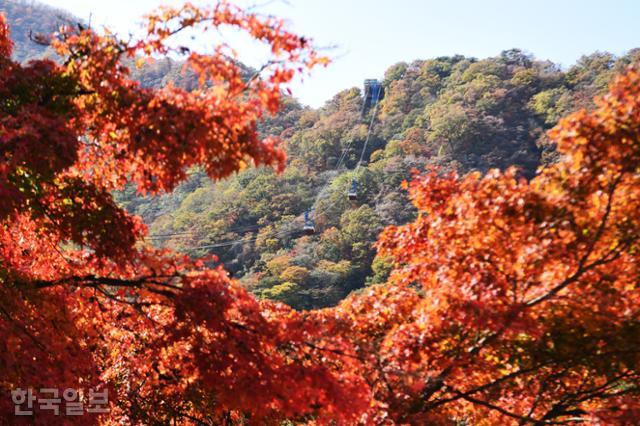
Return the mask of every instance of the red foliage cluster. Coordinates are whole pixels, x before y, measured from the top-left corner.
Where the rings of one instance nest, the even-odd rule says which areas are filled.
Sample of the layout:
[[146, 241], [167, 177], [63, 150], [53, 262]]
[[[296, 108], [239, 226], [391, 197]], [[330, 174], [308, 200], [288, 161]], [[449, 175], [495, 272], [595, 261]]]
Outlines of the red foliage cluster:
[[[12, 62], [8, 28], [0, 15], [0, 343], [0, 387], [5, 395], [14, 388], [109, 388], [111, 413], [98, 417], [58, 417], [39, 411], [26, 421], [39, 423], [168, 424], [278, 424], [284, 420], [313, 424], [633, 424], [639, 418], [640, 353], [639, 220], [640, 202], [640, 72], [633, 68], [616, 80], [594, 112], [581, 111], [565, 119], [550, 133], [564, 159], [527, 183], [513, 170], [463, 176], [433, 172], [417, 177], [408, 187], [420, 216], [411, 224], [385, 229], [378, 244], [381, 254], [395, 261], [389, 282], [349, 298], [333, 309], [299, 313], [285, 306], [255, 299], [217, 267], [205, 267], [212, 259], [195, 260], [142, 246], [146, 226], [117, 206], [110, 193], [131, 181], [142, 192], [168, 191], [185, 178], [189, 166], [202, 165], [212, 179], [224, 178], [248, 163], [283, 166], [284, 154], [274, 141], [259, 140], [255, 125], [265, 113], [278, 111], [282, 87], [300, 70], [324, 62], [304, 39], [284, 30], [280, 21], [251, 14], [223, 2], [207, 10], [188, 5], [149, 16], [146, 38], [128, 43], [87, 30], [62, 29], [53, 42], [65, 63], [42, 60], [23, 65]], [[230, 25], [269, 45], [274, 58], [255, 78], [245, 79], [226, 45], [205, 56], [171, 44], [172, 35], [189, 28], [213, 29]], [[157, 90], [142, 88], [130, 79], [122, 60], [173, 53], [188, 53], [187, 63], [200, 77], [200, 88], [189, 92], [172, 86]], [[0, 412], [5, 422], [16, 422], [10, 397], [0, 399]]]
[[595, 112], [580, 111], [562, 120], [549, 134], [562, 157], [560, 162], [541, 171], [531, 182], [518, 177], [516, 170], [463, 176], [433, 172], [415, 178], [408, 188], [419, 215], [413, 223], [384, 230], [378, 243], [381, 255], [391, 257], [396, 264], [387, 285], [344, 302], [335, 315], [344, 324], [335, 334], [351, 336], [361, 356], [367, 357], [370, 379], [378, 382], [374, 397], [387, 405], [394, 422], [417, 424], [449, 424], [456, 421], [466, 424], [637, 424], [640, 417], [640, 118], [640, 69], [631, 68], [612, 83], [609, 94], [598, 100]]
[[[147, 233], [143, 224], [115, 204], [110, 192], [132, 182], [143, 192], [169, 191], [185, 178], [189, 167], [201, 164], [212, 179], [221, 179], [249, 163], [284, 166], [284, 153], [273, 140], [260, 140], [255, 126], [263, 114], [278, 111], [282, 88], [296, 73], [326, 61], [312, 50], [308, 41], [284, 30], [280, 21], [251, 14], [223, 2], [208, 10], [188, 5], [149, 16], [148, 37], [130, 44], [89, 30], [62, 29], [53, 42], [64, 64], [41, 60], [22, 65], [12, 61], [8, 27], [0, 16], [0, 177], [0, 283], [0, 340], [6, 349], [0, 356], [2, 397], [0, 408], [5, 421], [17, 421], [9, 391], [18, 388], [71, 388], [108, 387], [111, 392], [111, 413], [101, 418], [56, 417], [36, 408], [35, 421], [42, 424], [102, 422], [167, 423], [172, 419], [218, 423], [245, 416], [266, 421], [303, 416], [352, 422], [367, 403], [366, 387], [358, 375], [342, 373], [348, 362], [307, 344], [303, 316], [283, 307], [257, 301], [219, 268], [205, 268], [205, 262], [143, 247], [136, 242]], [[192, 92], [170, 86], [159, 90], [145, 89], [130, 79], [122, 60], [171, 53], [170, 35], [196, 25], [211, 29], [230, 25], [269, 45], [274, 58], [251, 79], [242, 78], [240, 67], [222, 46], [212, 55], [189, 54], [186, 62], [200, 77], [200, 87]]]

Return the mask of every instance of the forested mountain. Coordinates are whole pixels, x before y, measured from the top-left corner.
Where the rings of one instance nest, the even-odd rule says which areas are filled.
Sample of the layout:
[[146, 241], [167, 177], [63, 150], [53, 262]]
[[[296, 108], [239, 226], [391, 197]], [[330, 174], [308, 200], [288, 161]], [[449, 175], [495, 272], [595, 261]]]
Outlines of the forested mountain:
[[[48, 35], [56, 31], [62, 24], [75, 25], [87, 25], [85, 21], [63, 10], [51, 7], [33, 0], [0, 0], [0, 13], [4, 13], [10, 25], [12, 39], [14, 43], [13, 57], [17, 60], [23, 62], [40, 57], [53, 55], [52, 49], [31, 39], [39, 35]], [[167, 58], [137, 69], [131, 62], [132, 76], [144, 86], [151, 87], [157, 87], [165, 85], [170, 81], [179, 86], [188, 88], [195, 87], [196, 83], [192, 72], [182, 72], [182, 64]]]
[[57, 30], [60, 24], [67, 22], [81, 22], [80, 20], [72, 16], [68, 12], [45, 5], [33, 0], [0, 0], [0, 13], [5, 14], [7, 20], [11, 25], [11, 36], [15, 44], [13, 52], [13, 57], [19, 61], [25, 61], [44, 55], [47, 48], [30, 40], [30, 35], [41, 34], [49, 34]]
[[[551, 424], [636, 425], [640, 414], [640, 50], [619, 58], [598, 52], [565, 70], [514, 49], [482, 60], [457, 55], [394, 65], [379, 82], [364, 80], [369, 90], [346, 89], [315, 110], [282, 95], [296, 75], [328, 62], [304, 36], [288, 31], [284, 22], [222, 0], [203, 6], [188, 3], [149, 14], [141, 36], [126, 41], [75, 23], [59, 31], [55, 58], [16, 62], [5, 14], [0, 14], [0, 338], [0, 424], [289, 425], [534, 425]], [[259, 76], [232, 60], [230, 48], [203, 53], [195, 43], [184, 47], [178, 35], [195, 31], [194, 40], [215, 36], [224, 28], [243, 34], [269, 52]], [[385, 97], [379, 104], [371, 98], [384, 87]], [[316, 227], [301, 220], [310, 210]], [[606, 95], [589, 102], [610, 81]]]
[[[217, 254], [229, 270], [260, 296], [280, 300], [302, 309], [331, 305], [352, 291], [371, 283], [383, 282], [390, 267], [383, 258], [375, 258], [374, 240], [385, 225], [407, 222], [415, 213], [401, 185], [413, 171], [435, 166], [464, 172], [518, 166], [525, 177], [532, 177], [540, 163], [554, 161], [554, 150], [546, 141], [545, 132], [569, 111], [590, 106], [592, 97], [605, 89], [610, 78], [639, 53], [635, 51], [619, 59], [605, 52], [586, 56], [566, 71], [551, 62], [538, 60], [518, 50], [509, 50], [496, 57], [481, 60], [460, 56], [446, 57], [395, 64], [385, 74], [386, 97], [379, 104], [364, 159], [366, 164], [355, 172], [374, 108], [361, 117], [362, 93], [358, 87], [339, 92], [320, 109], [309, 109], [291, 99], [279, 115], [262, 124], [264, 134], [281, 136], [288, 151], [288, 167], [281, 176], [266, 168], [250, 168], [223, 182], [214, 184], [195, 169], [191, 180], [172, 194], [155, 199], [141, 199], [125, 193], [120, 200], [150, 223], [153, 244], [179, 249], [192, 255]], [[316, 236], [302, 235], [302, 213], [309, 208], [316, 223]], [[345, 196], [354, 178], [358, 184], [358, 201], [352, 202]]]
[[[262, 134], [280, 136], [288, 152], [287, 168], [280, 176], [267, 168], [248, 168], [224, 181], [213, 184], [200, 170], [192, 170], [192, 178], [171, 194], [153, 198], [137, 196], [133, 189], [117, 195], [119, 200], [131, 211], [142, 216], [150, 228], [149, 242], [159, 246], [170, 247], [194, 256], [215, 253], [228, 269], [257, 295], [282, 301], [300, 309], [332, 305], [353, 290], [384, 281], [391, 266], [382, 258], [375, 258], [374, 242], [384, 225], [406, 223], [416, 215], [401, 184], [413, 171], [435, 166], [462, 172], [517, 166], [526, 178], [534, 176], [539, 164], [555, 160], [554, 148], [547, 143], [545, 132], [569, 111], [590, 106], [592, 97], [602, 92], [613, 75], [640, 54], [635, 50], [622, 57], [600, 52], [584, 57], [568, 70], [515, 49], [502, 52], [499, 56], [480, 60], [459, 55], [395, 64], [386, 71], [383, 82], [387, 96], [378, 105], [362, 114], [363, 93], [358, 87], [339, 92], [320, 109], [310, 109], [289, 98], [280, 114], [261, 123]], [[0, 0], [0, 10], [7, 13], [16, 43], [16, 57], [23, 60], [43, 53], [43, 48], [27, 40], [30, 29], [45, 32], [54, 26], [61, 12], [34, 3]], [[193, 83], [191, 74], [183, 72], [180, 64], [166, 59], [133, 71], [133, 76], [147, 86], [161, 86], [170, 81], [188, 88]], [[302, 214], [309, 208], [316, 226], [315, 236], [302, 234]], [[358, 187], [358, 201], [348, 201], [346, 194], [354, 179]], [[364, 165], [356, 169], [372, 121], [372, 131], [364, 155]]]

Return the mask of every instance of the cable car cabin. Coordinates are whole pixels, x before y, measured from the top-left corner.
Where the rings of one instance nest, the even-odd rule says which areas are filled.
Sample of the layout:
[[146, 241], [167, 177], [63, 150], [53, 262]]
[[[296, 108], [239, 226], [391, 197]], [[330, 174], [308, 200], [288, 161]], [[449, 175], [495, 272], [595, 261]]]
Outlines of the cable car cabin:
[[305, 211], [304, 220], [303, 230], [304, 234], [308, 235], [312, 235], [315, 234], [315, 226], [313, 220], [310, 219], [309, 214], [309, 210]]
[[376, 79], [366, 79], [364, 82], [364, 97], [363, 114], [373, 105], [384, 98], [384, 88], [380, 82]]
[[309, 223], [305, 223], [303, 227], [303, 231], [305, 235], [311, 235], [315, 234], [315, 227], [312, 221]]
[[352, 185], [351, 187], [348, 191], [348, 199], [353, 201], [357, 199], [357, 185], [355, 179], [352, 181]]

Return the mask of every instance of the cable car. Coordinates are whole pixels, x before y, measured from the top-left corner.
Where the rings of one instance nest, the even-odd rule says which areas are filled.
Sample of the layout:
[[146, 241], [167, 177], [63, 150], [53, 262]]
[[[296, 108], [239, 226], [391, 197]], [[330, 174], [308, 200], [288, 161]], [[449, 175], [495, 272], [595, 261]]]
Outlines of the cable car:
[[315, 226], [313, 220], [310, 219], [310, 215], [309, 210], [305, 211], [304, 219], [303, 232], [307, 235], [313, 235], [315, 232]]
[[385, 94], [384, 89], [381, 83], [376, 79], [365, 79], [364, 82], [364, 95], [363, 114], [374, 104], [383, 99]]
[[350, 189], [348, 191], [348, 196], [349, 200], [353, 200], [352, 201], [357, 199], [357, 186], [355, 178], [352, 181], [352, 185]]

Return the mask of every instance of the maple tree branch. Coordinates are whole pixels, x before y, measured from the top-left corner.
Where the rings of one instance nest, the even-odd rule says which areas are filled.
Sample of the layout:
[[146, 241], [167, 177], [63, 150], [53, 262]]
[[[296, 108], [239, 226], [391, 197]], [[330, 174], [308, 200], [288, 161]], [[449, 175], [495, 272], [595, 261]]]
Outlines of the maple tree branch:
[[[571, 284], [575, 282], [586, 272], [598, 266], [611, 262], [620, 256], [621, 252], [618, 245], [612, 249], [601, 258], [585, 266], [585, 264], [605, 230], [608, 219], [610, 215], [613, 203], [613, 196], [617, 187], [624, 174], [620, 174], [611, 185], [608, 196], [608, 200], [603, 217], [599, 225], [598, 229], [587, 250], [580, 260], [578, 268], [572, 275], [568, 277], [548, 292], [541, 296], [523, 304], [523, 308], [530, 308], [547, 300]], [[475, 355], [490, 343], [494, 341], [504, 333], [520, 311], [512, 311], [501, 328], [495, 332], [482, 338], [478, 343], [468, 350], [468, 355]], [[434, 380], [429, 383], [421, 395], [427, 400], [436, 392], [445, 386], [445, 379], [453, 369], [453, 362], [449, 367], [445, 368]], [[628, 241], [625, 246], [631, 244]]]
[[35, 343], [37, 347], [44, 351], [47, 349], [28, 329], [13, 318], [7, 310], [0, 304], [0, 312], [4, 316], [17, 328], [21, 331]]
[[203, 420], [189, 414], [182, 412], [177, 412], [176, 414], [181, 417], [194, 421], [197, 425], [203, 426], [207, 426], [212, 425], [212, 423], [208, 423], [204, 421]]
[[[549, 385], [549, 379], [548, 377], [544, 379], [541, 383], [537, 393], [532, 404], [531, 405], [527, 414], [527, 417], [532, 417], [542, 398]], [[522, 421], [519, 424], [519, 426], [522, 426], [526, 424], [526, 422]]]
[[[582, 356], [578, 357], [572, 356], [569, 358], [553, 360], [545, 363], [541, 363], [534, 366], [516, 371], [500, 377], [490, 382], [464, 392], [457, 391], [455, 396], [434, 401], [423, 406], [423, 411], [435, 408], [468, 396], [481, 392], [486, 391], [500, 384], [520, 376], [534, 372], [546, 367], [565, 364], [565, 368], [562, 373], [557, 373], [553, 376], [561, 376], [567, 369], [591, 358], [602, 358], [615, 355], [630, 354], [640, 354], [640, 348], [628, 350], [610, 351], [599, 353], [593, 351]], [[533, 406], [531, 412], [536, 408]], [[442, 387], [446, 386], [444, 382]]]
[[[611, 393], [608, 393], [609, 390], [620, 385], [620, 381], [638, 375], [630, 371], [626, 371], [611, 378], [601, 385], [588, 389], [564, 395], [562, 399], [551, 407], [540, 420], [551, 419], [562, 415], [571, 414], [576, 414], [583, 410], [576, 407], [572, 409], [571, 406], [575, 406], [585, 401], [593, 399], [603, 399], [615, 397], [627, 393], [639, 390], [634, 386]], [[579, 413], [584, 414], [584, 412]]]
[[587, 271], [606, 262], [593, 261], [590, 265], [585, 266], [589, 257], [593, 252], [597, 243], [600, 239], [606, 228], [607, 223], [612, 209], [615, 190], [625, 173], [620, 173], [617, 177], [611, 184], [608, 193], [608, 199], [604, 214], [594, 237], [590, 242], [588, 248], [578, 262], [578, 266], [575, 272], [546, 293], [525, 303], [526, 307], [532, 307], [545, 301], [552, 297], [577, 280]]
[[[315, 350], [328, 352], [347, 357], [359, 360], [364, 362], [365, 360], [357, 355], [350, 354], [345, 352], [338, 349], [334, 349], [325, 347], [318, 346], [313, 343], [307, 341], [303, 341], [299, 343], [293, 342], [287, 342], [288, 344], [293, 345], [297, 345], [301, 344]], [[235, 327], [255, 334], [259, 334], [256, 330], [244, 324], [240, 323], [236, 321], [229, 321], [229, 325], [230, 324]]]
[[[464, 395], [460, 394], [460, 397], [465, 400], [474, 404], [483, 406], [492, 410], [500, 412], [502, 414], [515, 419], [527, 422], [533, 423], [537, 422], [533, 418], [513, 413], [503, 408], [493, 404], [481, 399], [475, 398], [469, 395]], [[543, 423], [546, 424], [556, 424], [554, 423]], [[454, 392], [459, 393], [455, 389]]]
[[427, 409], [431, 409], [457, 400], [466, 396], [470, 396], [479, 392], [487, 390], [504, 382], [522, 375], [534, 372], [546, 366], [553, 364], [552, 362], [535, 365], [536, 366], [516, 371], [503, 376], [493, 381], [464, 392], [457, 391], [456, 396], [434, 401], [433, 403], [427, 404]]
[[337, 349], [333, 349], [325, 347], [318, 346], [312, 343], [307, 341], [303, 341], [302, 344], [313, 349], [321, 351], [324, 351], [336, 354], [342, 356], [359, 360], [360, 361], [366, 361], [362, 358], [356, 355], [350, 354], [343, 351]]
[[136, 310], [141, 311], [141, 307], [158, 306], [158, 305], [165, 306], [170, 306], [166, 304], [159, 302], [131, 301], [119, 298], [115, 295], [111, 294], [104, 289], [98, 285], [91, 287], [98, 291], [106, 297], [111, 300], [120, 303], [127, 304], [135, 308]]
[[[483, 406], [492, 410], [497, 411], [504, 415], [515, 419], [520, 420], [520, 424], [525, 424], [530, 423], [536, 425], [560, 425], [567, 424], [567, 420], [573, 423], [581, 423], [586, 421], [586, 419], [578, 418], [571, 418], [564, 421], [553, 420], [552, 418], [538, 420], [527, 415], [520, 415], [509, 411], [497, 405], [492, 404], [487, 401], [469, 396], [462, 396], [463, 399], [474, 404]], [[583, 410], [565, 410], [557, 415], [569, 415], [584, 414]]]
[[[170, 284], [165, 281], [161, 281], [180, 277], [180, 274], [173, 274], [169, 275], [156, 275], [131, 279], [126, 279], [102, 277], [91, 275], [67, 277], [52, 281], [42, 280], [36, 280], [29, 282], [22, 282], [21, 284], [34, 287], [38, 289], [69, 284], [78, 286], [93, 287], [103, 285], [116, 287], [143, 288], [152, 292], [169, 297], [175, 296], [174, 290], [182, 290], [181, 287]], [[149, 286], [160, 286], [169, 290], [164, 290], [151, 287]]]
[[273, 65], [279, 64], [285, 62], [282, 60], [269, 60], [253, 73], [243, 86], [242, 89], [233, 94], [233, 96], [243, 93], [249, 89], [251, 84], [254, 80], [258, 79], [261, 73], [268, 68]]

